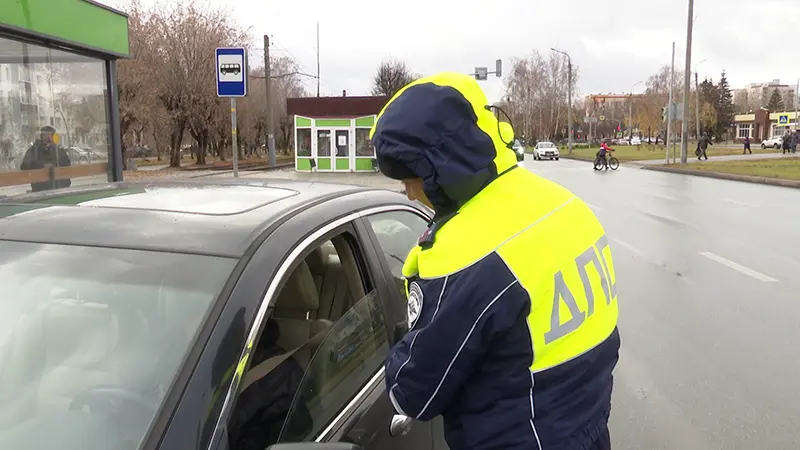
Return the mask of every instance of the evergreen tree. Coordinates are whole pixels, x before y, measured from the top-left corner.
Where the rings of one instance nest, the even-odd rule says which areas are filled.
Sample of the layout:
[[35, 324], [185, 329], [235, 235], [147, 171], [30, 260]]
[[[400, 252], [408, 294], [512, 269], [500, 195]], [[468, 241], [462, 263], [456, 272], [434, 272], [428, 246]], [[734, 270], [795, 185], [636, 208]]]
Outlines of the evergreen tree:
[[776, 112], [783, 111], [785, 107], [784, 101], [777, 87], [773, 92], [770, 98], [767, 108], [772, 112]]
[[714, 136], [718, 136], [718, 126], [719, 122], [716, 119], [718, 116], [718, 110], [720, 102], [720, 93], [717, 85], [710, 79], [706, 78], [699, 85], [701, 108], [701, 115], [713, 116], [715, 120], [713, 121], [714, 125], [709, 125], [710, 120], [704, 120], [701, 116], [701, 131], [706, 132]]
[[733, 100], [733, 95], [729, 85], [725, 71], [723, 71], [720, 80], [716, 87], [718, 97], [715, 105], [717, 114], [717, 124], [715, 134], [718, 140], [727, 132], [729, 126], [734, 122], [735, 110], [735, 106]]

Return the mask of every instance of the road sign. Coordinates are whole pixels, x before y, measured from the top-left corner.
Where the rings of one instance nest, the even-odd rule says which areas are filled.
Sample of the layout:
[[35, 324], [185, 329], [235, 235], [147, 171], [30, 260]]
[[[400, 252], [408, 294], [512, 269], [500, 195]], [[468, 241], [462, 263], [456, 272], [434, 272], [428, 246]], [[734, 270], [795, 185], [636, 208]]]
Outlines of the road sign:
[[604, 115], [600, 115], [599, 118], [600, 121], [605, 121], [605, 117]]
[[488, 68], [486, 67], [476, 67], [475, 70], [475, 76], [476, 80], [481, 80], [479, 81], [487, 80]]
[[248, 73], [246, 52], [244, 48], [240, 47], [234, 48], [217, 48], [215, 52], [216, 67], [217, 95], [220, 97], [245, 97], [247, 94], [247, 73]]
[[789, 116], [787, 115], [780, 115], [779, 118], [779, 124], [780, 124], [784, 125], [789, 123]]

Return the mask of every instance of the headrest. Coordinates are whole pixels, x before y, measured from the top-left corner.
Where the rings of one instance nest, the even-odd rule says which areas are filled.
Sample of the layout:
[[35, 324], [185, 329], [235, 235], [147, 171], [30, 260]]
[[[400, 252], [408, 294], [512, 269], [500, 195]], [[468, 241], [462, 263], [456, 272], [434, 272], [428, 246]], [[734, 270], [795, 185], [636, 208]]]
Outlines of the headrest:
[[324, 249], [321, 247], [315, 249], [305, 258], [305, 262], [308, 264], [309, 268], [313, 274], [320, 274], [324, 272], [327, 259], [327, 255]]
[[290, 309], [306, 311], [310, 311], [319, 309], [319, 299], [312, 273], [308, 265], [305, 261], [301, 261], [289, 278], [283, 288], [276, 302], [275, 307], [282, 309]]

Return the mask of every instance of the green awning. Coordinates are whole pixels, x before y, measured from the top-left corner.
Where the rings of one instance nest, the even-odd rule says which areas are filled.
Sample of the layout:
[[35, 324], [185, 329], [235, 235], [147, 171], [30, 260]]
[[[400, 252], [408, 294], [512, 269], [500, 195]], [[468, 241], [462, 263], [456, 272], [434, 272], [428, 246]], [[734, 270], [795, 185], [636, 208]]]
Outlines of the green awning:
[[[91, 0], [0, 0], [0, 31], [7, 35], [22, 34], [52, 42], [68, 48], [88, 50], [102, 54], [110, 59], [130, 56], [128, 27], [128, 17], [123, 13]], [[0, 45], [0, 62], [22, 61], [18, 48], [12, 44]], [[39, 56], [33, 46], [26, 46], [30, 48], [28, 57], [30, 63], [41, 62], [30, 58]]]

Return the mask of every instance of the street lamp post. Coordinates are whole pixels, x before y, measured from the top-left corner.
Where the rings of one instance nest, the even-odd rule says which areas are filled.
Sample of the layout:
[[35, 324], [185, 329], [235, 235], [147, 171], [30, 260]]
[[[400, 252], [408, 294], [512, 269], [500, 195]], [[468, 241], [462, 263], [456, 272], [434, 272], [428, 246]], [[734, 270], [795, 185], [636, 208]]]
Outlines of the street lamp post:
[[552, 48], [550, 50], [556, 53], [566, 56], [568, 63], [568, 154], [572, 155], [573, 151], [573, 134], [572, 127], [573, 129], [572, 118], [572, 69], [571, 58], [569, 54], [563, 51]]
[[629, 103], [629, 139], [632, 139], [633, 124], [632, 119], [632, 110], [633, 96], [632, 98], [633, 92], [633, 88], [643, 83], [643, 81], [639, 81], [633, 85], [632, 86], [630, 90]]
[[700, 109], [699, 94], [700, 96], [699, 87], [699, 81], [698, 68], [702, 63], [708, 61], [705, 59], [695, 65], [695, 80], [696, 96], [695, 94], [696, 100], [696, 122], [697, 138], [699, 141], [701, 131], [700, 118]]

